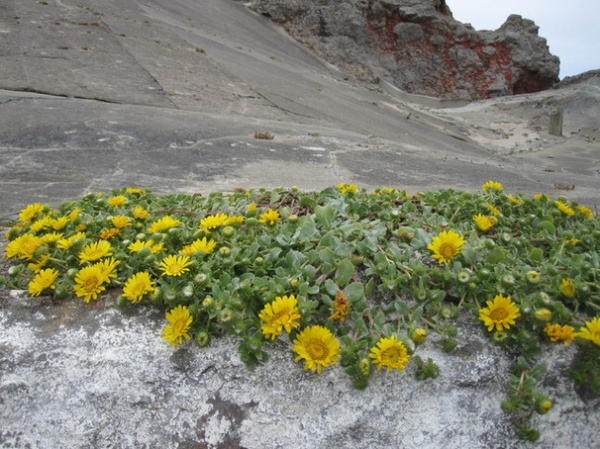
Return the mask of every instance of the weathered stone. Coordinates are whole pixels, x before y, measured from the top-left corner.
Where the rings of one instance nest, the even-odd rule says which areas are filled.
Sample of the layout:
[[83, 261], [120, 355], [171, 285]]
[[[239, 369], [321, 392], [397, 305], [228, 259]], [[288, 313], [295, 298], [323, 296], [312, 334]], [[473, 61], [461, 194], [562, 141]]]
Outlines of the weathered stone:
[[[558, 82], [559, 58], [550, 54], [546, 40], [538, 36], [538, 26], [532, 21], [512, 14], [497, 31], [476, 31], [468, 24], [463, 24], [453, 19], [451, 12], [444, 0], [413, 1], [409, 0], [347, 1], [343, 0], [281, 2], [276, 0], [254, 0], [251, 7], [256, 11], [273, 18], [283, 25], [293, 37], [314, 49], [319, 55], [340, 66], [362, 79], [374, 80], [382, 78], [409, 92], [449, 98], [467, 97], [473, 99], [541, 91]], [[342, 47], [337, 38], [341, 35], [356, 42], [355, 47], [347, 43]]]

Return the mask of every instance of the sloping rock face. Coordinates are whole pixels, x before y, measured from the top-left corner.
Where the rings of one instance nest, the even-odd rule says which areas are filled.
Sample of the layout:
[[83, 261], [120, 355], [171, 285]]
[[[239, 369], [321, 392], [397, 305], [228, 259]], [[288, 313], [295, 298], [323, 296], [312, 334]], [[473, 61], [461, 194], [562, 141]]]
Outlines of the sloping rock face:
[[293, 37], [311, 48], [327, 60], [351, 72], [359, 78], [368, 80], [387, 79], [400, 88], [409, 92], [439, 97], [476, 99], [535, 92], [549, 88], [558, 82], [560, 59], [550, 54], [546, 40], [538, 35], [538, 28], [533, 21], [512, 14], [497, 31], [476, 31], [469, 25], [454, 20], [445, 0], [296, 0], [292, 1], [270, 0], [255, 0], [251, 6], [253, 10], [281, 24]]

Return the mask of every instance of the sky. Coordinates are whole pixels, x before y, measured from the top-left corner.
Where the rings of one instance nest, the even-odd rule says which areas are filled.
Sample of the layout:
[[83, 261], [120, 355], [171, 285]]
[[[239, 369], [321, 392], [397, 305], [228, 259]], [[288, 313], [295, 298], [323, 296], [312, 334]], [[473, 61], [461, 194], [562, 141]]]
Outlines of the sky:
[[539, 27], [539, 36], [546, 38], [551, 53], [560, 58], [560, 78], [576, 75], [592, 69], [600, 69], [600, 23], [598, 19], [600, 11], [600, 0], [445, 0], [455, 19], [464, 23], [470, 23], [476, 30], [496, 30], [504, 23], [510, 14], [517, 14], [534, 21]]

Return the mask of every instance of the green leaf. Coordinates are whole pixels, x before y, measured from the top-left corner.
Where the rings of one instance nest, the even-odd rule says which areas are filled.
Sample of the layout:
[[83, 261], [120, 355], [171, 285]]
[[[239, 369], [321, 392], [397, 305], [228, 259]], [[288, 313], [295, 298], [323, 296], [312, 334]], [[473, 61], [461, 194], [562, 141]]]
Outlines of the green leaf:
[[335, 209], [330, 205], [325, 206], [315, 206], [315, 215], [317, 222], [321, 225], [326, 229], [331, 229], [331, 224], [335, 216]]
[[544, 257], [544, 253], [542, 248], [532, 248], [530, 254], [532, 260], [538, 262], [542, 262]]
[[347, 298], [350, 303], [354, 303], [359, 301], [365, 298], [364, 287], [363, 283], [355, 282], [348, 285], [345, 289], [347, 296]]
[[309, 196], [302, 196], [300, 200], [300, 206], [303, 207], [307, 207], [313, 209], [317, 206], [317, 201]]
[[354, 274], [355, 269], [353, 263], [348, 259], [343, 259], [339, 264], [335, 276], [335, 281], [342, 287], [348, 284], [352, 278]]

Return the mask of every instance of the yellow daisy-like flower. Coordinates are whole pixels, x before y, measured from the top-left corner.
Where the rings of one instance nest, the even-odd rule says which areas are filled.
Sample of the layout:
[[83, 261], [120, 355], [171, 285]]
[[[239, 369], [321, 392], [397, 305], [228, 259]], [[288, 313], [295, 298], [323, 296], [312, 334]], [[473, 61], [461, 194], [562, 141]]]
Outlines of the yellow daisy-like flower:
[[484, 232], [492, 228], [497, 222], [497, 221], [496, 217], [492, 216], [485, 216], [481, 214], [477, 214], [479, 215], [473, 216], [473, 220], [474, 220], [478, 228]]
[[263, 224], [273, 225], [279, 221], [280, 217], [279, 212], [275, 210], [269, 209], [267, 211], [261, 214], [259, 222]]
[[514, 205], [519, 205], [524, 203], [524, 200], [521, 199], [516, 197], [511, 194], [509, 194], [507, 195], [511, 203], [516, 204]]
[[246, 213], [255, 211], [257, 207], [255, 203], [250, 203], [247, 207]]
[[53, 220], [50, 216], [45, 216], [40, 219], [34, 222], [30, 225], [30, 230], [34, 232], [38, 232], [46, 228], [51, 227], [52, 222]]
[[357, 192], [357, 186], [354, 184], [349, 184], [341, 183], [337, 185], [337, 187], [343, 195], [349, 192]]
[[160, 219], [155, 221], [151, 223], [147, 230], [150, 233], [159, 233], [163, 231], [171, 229], [181, 224], [181, 220], [175, 219], [168, 215], [166, 215]]
[[139, 196], [142, 195], [143, 192], [142, 191], [140, 188], [126, 188], [126, 192], [130, 194]]
[[545, 308], [541, 308], [543, 309], [536, 310], [535, 313], [536, 318], [540, 320], [545, 322], [550, 320], [552, 317], [552, 312]]
[[534, 283], [538, 283], [540, 280], [541, 276], [539, 272], [532, 270], [530, 271], [528, 271], [526, 275], [529, 282]]
[[189, 245], [183, 247], [180, 252], [188, 256], [188, 257], [192, 257], [197, 251], [201, 252], [205, 254], [209, 254], [213, 251], [216, 246], [216, 242], [212, 239], [208, 240], [205, 236], [203, 239], [198, 239], [193, 242]]
[[228, 225], [242, 224], [244, 221], [244, 217], [239, 215], [234, 215], [228, 217], [225, 224]]
[[42, 270], [32, 279], [28, 285], [28, 291], [30, 295], [35, 296], [39, 296], [44, 290], [49, 289], [55, 289], [54, 283], [59, 274], [58, 270], [51, 268]]
[[294, 295], [277, 297], [276, 296], [275, 300], [267, 304], [258, 315], [262, 322], [261, 329], [264, 336], [273, 340], [280, 335], [283, 329], [289, 333], [300, 325], [299, 320], [301, 316], [297, 306], [297, 301]]
[[110, 257], [93, 265], [99, 268], [103, 276], [103, 282], [110, 282], [110, 280], [117, 277], [116, 271], [116, 267], [120, 264], [120, 261]]
[[37, 261], [38, 262], [28, 264], [28, 268], [35, 273], [39, 273], [42, 270], [46, 264], [50, 256], [46, 254], [40, 257]]
[[316, 371], [320, 374], [323, 367], [327, 367], [336, 363], [339, 361], [340, 348], [340, 344], [330, 330], [320, 325], [315, 325], [306, 328], [300, 332], [294, 341], [293, 351], [297, 354], [295, 361], [305, 360], [304, 370]]
[[600, 318], [595, 317], [590, 321], [585, 321], [585, 327], [582, 327], [579, 332], [576, 333], [575, 336], [593, 342], [595, 345], [600, 346]]
[[30, 204], [20, 211], [19, 216], [19, 220], [26, 223], [31, 221], [35, 218], [43, 213], [44, 209], [47, 205], [39, 203]]
[[456, 232], [452, 230], [446, 230], [448, 231], [443, 231], [437, 236], [433, 237], [432, 242], [428, 245], [428, 249], [433, 252], [432, 257], [438, 260], [439, 264], [449, 263], [452, 258], [459, 254], [464, 243], [464, 238]]
[[128, 247], [129, 252], [138, 252], [145, 248], [147, 248], [154, 254], [163, 250], [164, 244], [163, 242], [156, 243], [152, 240], [145, 242], [138, 239], [134, 242], [132, 242]]
[[121, 233], [120, 229], [116, 228], [111, 228], [109, 229], [105, 229], [99, 234], [99, 238], [103, 240], [110, 240], [110, 239], [121, 235]]
[[510, 326], [515, 324], [515, 320], [521, 316], [520, 310], [512, 300], [510, 296], [504, 297], [501, 293], [492, 300], [488, 300], [486, 303], [488, 307], [484, 308], [479, 311], [479, 319], [484, 322], [484, 325], [487, 326], [489, 332], [493, 332], [494, 328], [499, 332], [510, 328]]
[[555, 203], [558, 209], [565, 214], [569, 216], [573, 216], [575, 213], [575, 211], [563, 201], [555, 201]]
[[212, 230], [224, 225], [227, 223], [228, 217], [225, 213], [218, 213], [213, 215], [208, 216], [201, 219], [199, 227], [207, 233], [210, 233]]
[[159, 268], [163, 273], [164, 275], [175, 276], [180, 276], [189, 270], [188, 266], [192, 264], [189, 257], [185, 255], [180, 256], [170, 255], [162, 260]]
[[111, 222], [115, 228], [121, 229], [129, 225], [131, 221], [130, 222], [130, 218], [124, 215], [120, 215], [113, 217], [111, 220]]
[[375, 347], [371, 348], [369, 355], [369, 357], [373, 359], [373, 363], [377, 365], [379, 371], [382, 367], [386, 367], [388, 372], [392, 369], [396, 369], [402, 372], [409, 361], [410, 356], [403, 342], [397, 340], [393, 334], [390, 338], [382, 338], [377, 342]]
[[68, 217], [70, 221], [73, 221], [78, 217], [81, 210], [80, 208], [75, 208], [69, 213]]
[[486, 202], [486, 205], [492, 214], [500, 216], [503, 216], [502, 212], [497, 208], [495, 206], [488, 202]]
[[489, 189], [500, 190], [498, 191], [503, 191], [503, 186], [501, 183], [491, 180], [488, 181], [482, 185], [482, 189], [487, 192]]
[[132, 215], [133, 213], [134, 218], [139, 219], [145, 219], [149, 216], [150, 212], [142, 207], [142, 206], [137, 205], [134, 209]]
[[20, 257], [21, 259], [28, 260], [33, 259], [35, 251], [41, 246], [45, 244], [42, 238], [29, 233], [26, 233], [14, 239], [13, 241], [9, 242], [5, 250], [6, 257], [9, 258]]
[[587, 207], [582, 205], [580, 206], [579, 207], [579, 211], [587, 218], [592, 218], [593, 216], [593, 211]]
[[188, 332], [193, 320], [188, 307], [180, 305], [166, 313], [166, 319], [170, 324], [165, 327], [162, 334], [162, 338], [167, 341], [170, 345], [175, 346], [182, 344], [184, 338], [189, 341], [191, 337]]
[[547, 323], [544, 329], [545, 333], [549, 336], [552, 342], [563, 341], [565, 345], [569, 346], [569, 341], [575, 340], [574, 327], [566, 325], [562, 326], [559, 324], [553, 324]]
[[151, 278], [149, 272], [138, 272], [130, 277], [125, 283], [123, 290], [123, 297], [134, 303], [142, 300], [145, 295], [155, 293], [154, 283]]
[[100, 241], [86, 245], [79, 254], [80, 264], [87, 262], [95, 261], [105, 257], [108, 257], [112, 255], [112, 249], [111, 245], [108, 241], [104, 240], [100, 240]]
[[51, 232], [53, 233], [48, 233], [42, 236], [41, 236], [44, 243], [53, 243], [58, 241], [62, 239], [64, 234], [56, 232]]
[[571, 298], [575, 296], [576, 292], [574, 284], [572, 280], [568, 278], [563, 278], [560, 285], [559, 289], [562, 294], [566, 297], [567, 297]]
[[546, 202], [550, 200], [550, 198], [545, 194], [534, 194], [533, 197], [536, 201], [542, 201]]
[[67, 238], [64, 238], [57, 241], [57, 248], [62, 249], [69, 249], [80, 239], [86, 240], [86, 234], [82, 232], [78, 232], [78, 233], [72, 235]]
[[108, 198], [107, 202], [114, 207], [118, 208], [127, 203], [127, 198], [123, 195], [117, 195], [119, 196], [115, 196]]
[[105, 286], [103, 284], [106, 279], [105, 273], [104, 273], [102, 268], [96, 265], [85, 267], [78, 272], [75, 278], [76, 283], [73, 288], [76, 296], [81, 297], [87, 304], [92, 299], [96, 299], [101, 292], [105, 290]]
[[53, 229], [57, 231], [62, 229], [63, 228], [68, 224], [70, 220], [69, 217], [63, 216], [58, 218], [53, 219], [50, 221], [50, 225]]

